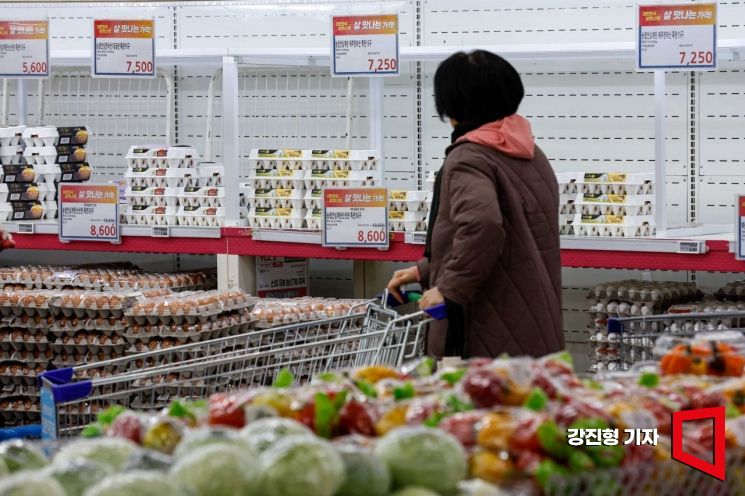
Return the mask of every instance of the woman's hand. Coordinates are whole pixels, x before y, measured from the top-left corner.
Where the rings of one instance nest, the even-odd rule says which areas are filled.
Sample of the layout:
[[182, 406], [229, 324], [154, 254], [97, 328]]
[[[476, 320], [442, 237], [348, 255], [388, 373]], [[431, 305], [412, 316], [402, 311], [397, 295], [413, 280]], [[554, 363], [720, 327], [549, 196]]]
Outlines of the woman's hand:
[[445, 301], [444, 297], [437, 287], [434, 287], [424, 292], [422, 297], [419, 302], [419, 306], [420, 310], [424, 310], [430, 308], [443, 304]]
[[418, 281], [418, 270], [415, 266], [409, 268], [395, 271], [387, 286], [389, 293], [393, 295], [395, 299], [401, 303], [405, 303], [398, 289], [403, 285], [413, 283]]
[[0, 251], [5, 249], [14, 248], [16, 245], [14, 240], [10, 233], [4, 230], [5, 229], [0, 229]]

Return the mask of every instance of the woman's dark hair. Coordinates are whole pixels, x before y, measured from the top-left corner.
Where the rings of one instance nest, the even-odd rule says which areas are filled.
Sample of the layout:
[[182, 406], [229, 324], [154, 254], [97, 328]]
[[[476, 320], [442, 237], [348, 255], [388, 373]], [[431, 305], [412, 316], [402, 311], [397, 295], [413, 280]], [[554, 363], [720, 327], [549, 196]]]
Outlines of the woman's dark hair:
[[524, 95], [524, 88], [518, 72], [508, 61], [496, 54], [482, 50], [476, 50], [469, 53], [459, 52], [452, 55], [442, 62], [435, 73], [434, 84], [436, 111], [443, 121], [446, 116], [460, 123], [481, 124], [501, 119], [516, 113]]

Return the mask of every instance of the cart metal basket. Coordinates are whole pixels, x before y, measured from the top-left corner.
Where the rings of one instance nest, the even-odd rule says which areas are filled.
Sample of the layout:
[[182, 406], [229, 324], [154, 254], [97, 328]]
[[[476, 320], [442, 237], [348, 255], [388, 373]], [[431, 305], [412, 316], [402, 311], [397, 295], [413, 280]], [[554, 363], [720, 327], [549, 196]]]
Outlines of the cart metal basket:
[[[42, 437], [50, 439], [72, 435], [94, 420], [97, 412], [109, 405], [116, 404], [142, 410], [162, 409], [173, 398], [204, 398], [218, 391], [271, 384], [278, 371], [284, 368], [290, 369], [298, 381], [303, 382], [321, 372], [375, 364], [399, 366], [405, 361], [423, 355], [427, 322], [431, 320], [428, 314], [421, 312], [403, 316], [373, 302], [368, 302], [364, 313], [351, 311], [347, 316], [250, 332], [245, 334], [184, 345], [83, 366], [46, 372], [40, 376], [42, 412]], [[108, 370], [116, 373], [108, 377], [95, 378], [95, 370]]]
[[683, 337], [689, 337], [699, 332], [712, 331], [724, 329], [733, 330], [740, 330], [745, 329], [745, 311], [738, 311], [664, 314], [623, 318], [608, 318], [607, 344], [617, 350], [617, 360], [621, 365], [620, 370], [626, 370], [634, 364], [658, 358], [654, 356], [653, 349], [657, 339], [663, 335], [671, 335]]

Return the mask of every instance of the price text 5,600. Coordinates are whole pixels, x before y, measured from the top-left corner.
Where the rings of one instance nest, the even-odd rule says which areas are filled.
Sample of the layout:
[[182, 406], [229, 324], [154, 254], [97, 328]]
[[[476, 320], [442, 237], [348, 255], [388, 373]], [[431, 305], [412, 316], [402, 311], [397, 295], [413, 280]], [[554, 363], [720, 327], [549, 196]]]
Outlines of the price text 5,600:
[[24, 74], [47, 74], [47, 62], [23, 62], [22, 66], [22, 70]]

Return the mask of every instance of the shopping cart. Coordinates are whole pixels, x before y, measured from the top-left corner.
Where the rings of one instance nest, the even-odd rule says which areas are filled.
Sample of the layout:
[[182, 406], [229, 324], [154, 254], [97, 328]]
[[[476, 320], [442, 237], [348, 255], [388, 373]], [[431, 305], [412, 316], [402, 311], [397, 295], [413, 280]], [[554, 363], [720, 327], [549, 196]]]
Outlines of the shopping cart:
[[[94, 420], [97, 412], [113, 404], [144, 410], [154, 410], [162, 408], [175, 398], [204, 398], [216, 392], [230, 389], [270, 385], [280, 370], [289, 368], [298, 382], [307, 381], [318, 373], [373, 364], [397, 366], [423, 354], [427, 324], [434, 318], [424, 311], [402, 316], [387, 307], [387, 293], [380, 304], [370, 300], [345, 316], [251, 332], [240, 335], [178, 346], [165, 350], [142, 353], [108, 361], [46, 372], [40, 376], [42, 431], [42, 438], [53, 439], [74, 434]], [[89, 378], [94, 372], [103, 370], [117, 372], [110, 376]], [[428, 311], [442, 318], [442, 307]]]
[[634, 364], [658, 358], [653, 352], [656, 341], [661, 335], [668, 334], [681, 337], [690, 337], [699, 332], [704, 332], [722, 330], [738, 330], [745, 329], [745, 310], [733, 311], [663, 314], [622, 318], [608, 318], [607, 344], [614, 347], [618, 352], [617, 359], [621, 365], [621, 370], [625, 370]]

